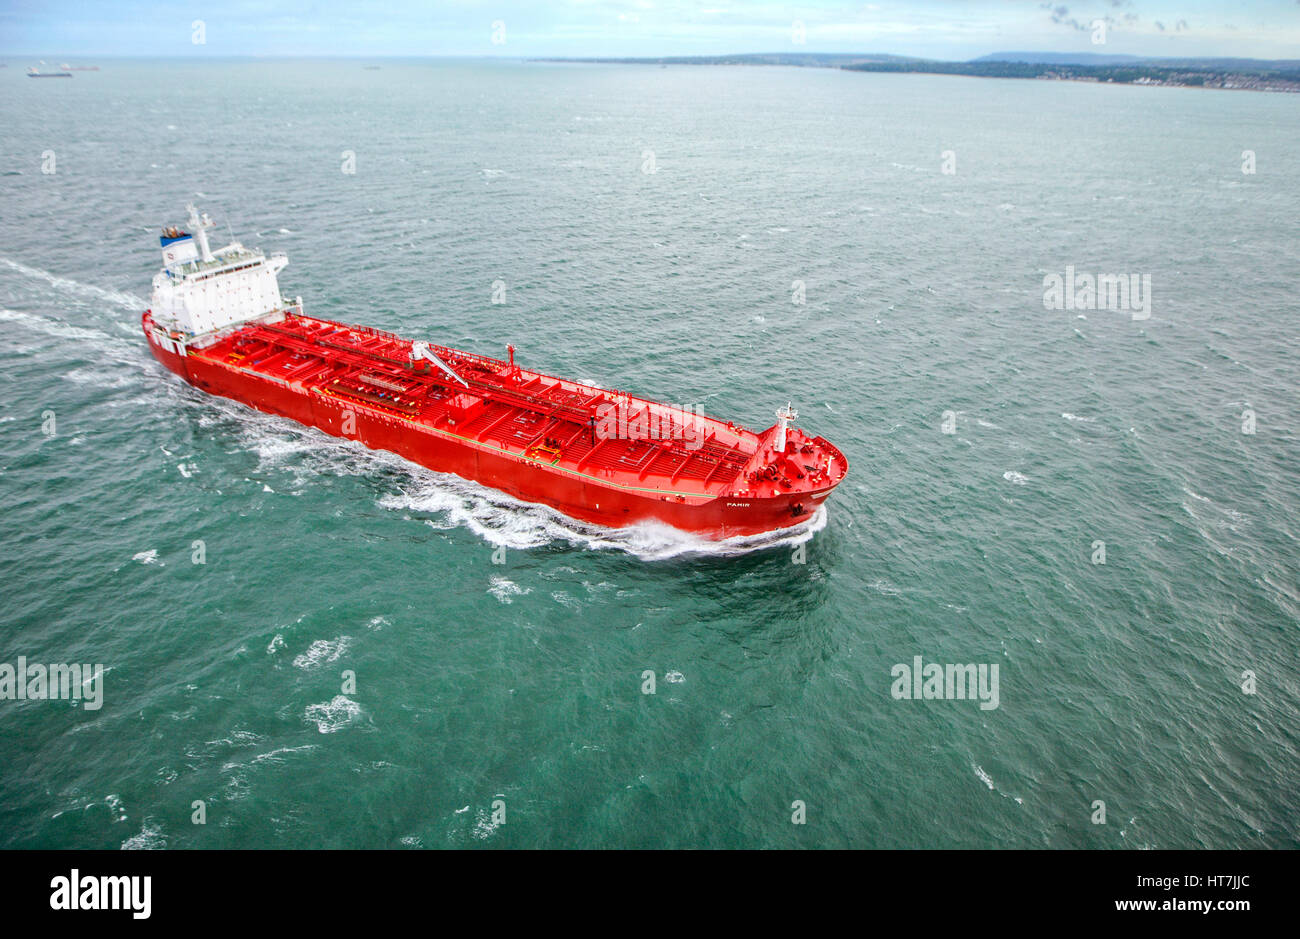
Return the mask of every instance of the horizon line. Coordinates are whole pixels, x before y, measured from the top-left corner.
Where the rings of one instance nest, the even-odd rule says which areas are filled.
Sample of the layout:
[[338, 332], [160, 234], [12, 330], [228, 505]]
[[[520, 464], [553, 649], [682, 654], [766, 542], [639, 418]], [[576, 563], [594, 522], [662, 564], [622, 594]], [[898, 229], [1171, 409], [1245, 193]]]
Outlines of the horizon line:
[[0, 51], [0, 61], [15, 59], [101, 59], [171, 61], [253, 60], [389, 59], [400, 60], [482, 59], [502, 61], [543, 61], [588, 63], [596, 61], [655, 62], [665, 59], [698, 60], [751, 56], [828, 57], [842, 58], [865, 57], [885, 57], [912, 61], [944, 63], [968, 63], [995, 55], [1039, 55], [1122, 58], [1150, 61], [1166, 60], [1227, 59], [1263, 62], [1297, 62], [1300, 58], [1270, 58], [1225, 54], [1202, 54], [1175, 56], [1144, 55], [1133, 53], [1098, 53], [1040, 49], [1036, 50], [999, 50], [968, 58], [938, 58], [877, 51], [845, 52], [805, 50], [730, 52], [687, 54], [670, 53], [655, 55], [510, 55], [491, 52], [418, 54], [389, 52], [369, 54], [346, 52], [320, 53], [245, 53], [154, 55], [150, 54], [102, 53], [10, 52]]

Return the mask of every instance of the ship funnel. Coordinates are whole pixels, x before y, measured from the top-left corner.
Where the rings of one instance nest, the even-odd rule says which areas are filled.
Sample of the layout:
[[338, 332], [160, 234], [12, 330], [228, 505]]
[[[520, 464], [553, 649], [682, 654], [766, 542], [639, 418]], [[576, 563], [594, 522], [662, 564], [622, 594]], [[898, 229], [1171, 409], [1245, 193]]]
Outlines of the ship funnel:
[[778, 420], [778, 431], [775, 444], [775, 448], [778, 453], [784, 453], [786, 449], [788, 428], [789, 422], [797, 418], [798, 415], [789, 402], [785, 407], [776, 411], [776, 416]]
[[468, 383], [431, 351], [427, 342], [421, 341], [412, 341], [411, 356], [412, 361], [423, 358], [431, 361], [441, 369], [463, 385], [468, 388]]
[[195, 205], [191, 203], [187, 206], [189, 224], [198, 247], [201, 260], [207, 263], [215, 259], [210, 249], [206, 229], [212, 227], [214, 223], [206, 213], [200, 215]]

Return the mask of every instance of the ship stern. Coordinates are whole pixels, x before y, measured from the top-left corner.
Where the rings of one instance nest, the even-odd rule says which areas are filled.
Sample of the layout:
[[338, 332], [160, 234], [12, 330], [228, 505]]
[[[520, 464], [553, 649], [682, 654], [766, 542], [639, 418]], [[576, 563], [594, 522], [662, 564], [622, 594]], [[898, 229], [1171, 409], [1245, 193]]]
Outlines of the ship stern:
[[154, 322], [151, 311], [146, 311], [142, 316], [142, 328], [151, 351], [156, 359], [168, 369], [188, 381], [190, 376], [186, 365], [187, 352], [185, 335], [175, 330], [168, 331]]

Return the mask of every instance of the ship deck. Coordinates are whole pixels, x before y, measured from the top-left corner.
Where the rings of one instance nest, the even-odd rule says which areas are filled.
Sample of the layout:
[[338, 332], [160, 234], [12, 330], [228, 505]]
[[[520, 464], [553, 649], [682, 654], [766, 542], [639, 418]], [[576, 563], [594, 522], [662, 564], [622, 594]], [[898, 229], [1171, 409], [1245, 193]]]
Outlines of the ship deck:
[[[412, 341], [387, 332], [290, 313], [279, 321], [250, 323], [191, 354], [323, 395], [328, 395], [483, 446], [516, 455], [558, 472], [576, 473], [608, 485], [658, 493], [681, 500], [718, 497], [742, 486], [753, 492], [754, 483], [741, 475], [752, 468], [765, 441], [760, 435], [729, 423], [623, 393], [537, 373], [504, 361], [430, 344], [429, 349], [466, 381], [464, 386], [427, 360], [412, 361]], [[624, 418], [610, 434], [609, 414]], [[602, 413], [608, 422], [597, 427]]]

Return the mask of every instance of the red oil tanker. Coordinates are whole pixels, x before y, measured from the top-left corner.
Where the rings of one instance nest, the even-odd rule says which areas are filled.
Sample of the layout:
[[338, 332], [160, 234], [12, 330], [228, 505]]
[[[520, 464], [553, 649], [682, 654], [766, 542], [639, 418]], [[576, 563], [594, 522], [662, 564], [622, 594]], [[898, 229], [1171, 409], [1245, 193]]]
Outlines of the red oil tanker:
[[759, 433], [686, 409], [527, 370], [515, 364], [512, 346], [507, 361], [411, 340], [380, 330], [305, 316], [301, 302], [281, 299], [276, 275], [288, 261], [283, 254], [266, 255], [236, 242], [212, 252], [206, 235], [213, 222], [190, 205], [188, 231], [168, 226], [160, 237], [165, 265], [153, 281], [152, 308], [143, 315], [143, 331], [158, 361], [199, 389], [397, 454], [434, 471], [451, 473], [584, 521], [614, 528], [653, 520], [714, 539], [767, 532], [806, 522], [847, 473], [847, 460], [833, 444], [789, 426], [797, 414], [788, 406], [777, 412], [777, 424]]

